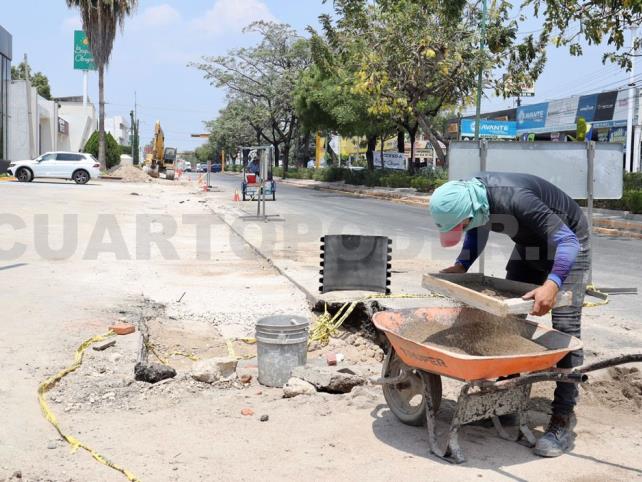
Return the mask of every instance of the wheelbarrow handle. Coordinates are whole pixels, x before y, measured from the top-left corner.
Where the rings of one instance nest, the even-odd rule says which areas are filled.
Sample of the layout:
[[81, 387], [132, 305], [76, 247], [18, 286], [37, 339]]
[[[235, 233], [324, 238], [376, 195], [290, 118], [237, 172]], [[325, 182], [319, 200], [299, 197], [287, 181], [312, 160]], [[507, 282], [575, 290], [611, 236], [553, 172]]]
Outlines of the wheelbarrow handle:
[[482, 391], [506, 390], [529, 384], [548, 381], [552, 381], [568, 383], [581, 383], [587, 381], [588, 376], [582, 373], [563, 371], [559, 371], [536, 372], [512, 378], [491, 382], [485, 381], [474, 383], [479, 386]]
[[623, 355], [616, 357], [596, 362], [578, 368], [573, 372], [582, 374], [618, 365], [623, 364], [629, 363], [642, 362], [642, 354], [630, 354], [628, 355]]

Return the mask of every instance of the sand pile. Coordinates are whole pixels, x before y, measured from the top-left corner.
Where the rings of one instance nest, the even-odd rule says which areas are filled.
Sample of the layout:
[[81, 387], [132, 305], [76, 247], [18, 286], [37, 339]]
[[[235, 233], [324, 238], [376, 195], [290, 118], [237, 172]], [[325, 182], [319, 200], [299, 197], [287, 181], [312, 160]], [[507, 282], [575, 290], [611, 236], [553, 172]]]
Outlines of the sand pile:
[[642, 408], [642, 378], [637, 367], [618, 366], [607, 369], [608, 377], [604, 379], [592, 379], [593, 375], [589, 378], [589, 382], [581, 385], [585, 394], [588, 398], [598, 402], [610, 408]]
[[401, 327], [400, 334], [405, 337], [421, 343], [441, 346], [452, 352], [477, 356], [497, 356], [536, 353], [546, 351], [546, 348], [524, 337], [519, 333], [517, 325], [500, 319], [496, 320], [480, 319], [456, 324], [450, 327], [434, 322], [428, 322], [424, 320], [411, 321]]
[[120, 165], [116, 166], [108, 171], [108, 176], [118, 177], [122, 178], [122, 181], [127, 182], [151, 182], [151, 177], [146, 174], [142, 169], [129, 165]]

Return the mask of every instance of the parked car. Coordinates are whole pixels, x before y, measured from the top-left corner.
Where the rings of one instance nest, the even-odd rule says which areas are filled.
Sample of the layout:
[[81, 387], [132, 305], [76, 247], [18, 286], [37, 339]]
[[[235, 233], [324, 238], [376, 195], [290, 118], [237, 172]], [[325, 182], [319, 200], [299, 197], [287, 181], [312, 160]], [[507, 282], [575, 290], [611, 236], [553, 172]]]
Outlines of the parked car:
[[86, 184], [89, 180], [98, 178], [100, 174], [100, 165], [96, 159], [90, 154], [85, 153], [63, 152], [48, 152], [33, 160], [14, 161], [9, 164], [8, 173], [14, 176], [21, 182], [30, 182], [37, 178], [53, 178], [74, 180], [78, 184]]
[[215, 163], [213, 163], [211, 167], [211, 172], [216, 173], [216, 172], [220, 172], [222, 171], [222, 167], [221, 163], [217, 162]]
[[203, 173], [207, 171], [207, 165], [203, 163], [198, 163], [196, 166], [196, 172], [199, 173]]

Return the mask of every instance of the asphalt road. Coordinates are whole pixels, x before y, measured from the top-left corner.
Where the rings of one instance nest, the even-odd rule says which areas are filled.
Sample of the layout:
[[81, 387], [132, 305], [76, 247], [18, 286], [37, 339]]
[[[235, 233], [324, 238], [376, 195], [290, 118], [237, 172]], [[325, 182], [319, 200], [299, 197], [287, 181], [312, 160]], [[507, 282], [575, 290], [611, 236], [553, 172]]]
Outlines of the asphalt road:
[[[277, 203], [267, 203], [268, 213], [307, 219], [311, 227], [322, 225], [331, 228], [328, 232], [318, 234], [330, 234], [342, 230], [347, 233], [352, 229], [355, 233], [385, 235], [394, 240], [395, 252], [403, 258], [424, 255], [428, 251], [431, 260], [448, 264], [457, 256], [459, 247], [447, 249], [440, 246], [438, 240], [438, 232], [427, 209], [375, 199], [354, 197], [342, 194], [295, 187], [280, 183], [277, 187]], [[593, 265], [595, 283], [602, 286], [636, 286], [640, 281], [640, 269], [642, 265], [642, 241], [595, 235], [593, 239]], [[492, 233], [486, 252], [487, 272], [498, 276], [504, 274], [504, 267], [512, 248], [512, 242], [508, 237]], [[231, 191], [240, 187], [239, 178], [229, 175], [213, 174], [211, 183], [215, 186], [223, 186]], [[245, 202], [247, 212], [254, 212], [249, 203]], [[476, 269], [476, 263], [471, 270]]]
[[[266, 255], [290, 257], [302, 261], [302, 247], [318, 246], [319, 238], [324, 234], [336, 234], [340, 233], [384, 235], [393, 239], [393, 281], [395, 276], [411, 275], [416, 279], [421, 272], [434, 271], [453, 263], [459, 248], [444, 249], [439, 245], [438, 232], [427, 209], [375, 199], [355, 197], [339, 193], [300, 188], [280, 183], [277, 187], [277, 201], [267, 203], [267, 214], [278, 214], [285, 222], [276, 229], [283, 230], [283, 237], [264, 235], [262, 245]], [[642, 266], [642, 241], [607, 237], [595, 235], [593, 239], [593, 280], [596, 285], [610, 287], [637, 287], [641, 284], [640, 270]], [[612, 296], [608, 308], [594, 308], [593, 313], [642, 329], [642, 320], [639, 314], [642, 308], [642, 297], [631, 295]], [[504, 267], [512, 249], [512, 241], [504, 235], [492, 234], [486, 250], [486, 274], [503, 277], [505, 273]], [[219, 173], [212, 175], [211, 184], [224, 192], [225, 199], [230, 198], [235, 189], [240, 189], [240, 177]], [[241, 202], [240, 207], [248, 214], [255, 213], [255, 203]], [[258, 227], [273, 232], [275, 228]], [[470, 270], [477, 271], [477, 263]], [[313, 252], [314, 256], [318, 256], [318, 250]]]

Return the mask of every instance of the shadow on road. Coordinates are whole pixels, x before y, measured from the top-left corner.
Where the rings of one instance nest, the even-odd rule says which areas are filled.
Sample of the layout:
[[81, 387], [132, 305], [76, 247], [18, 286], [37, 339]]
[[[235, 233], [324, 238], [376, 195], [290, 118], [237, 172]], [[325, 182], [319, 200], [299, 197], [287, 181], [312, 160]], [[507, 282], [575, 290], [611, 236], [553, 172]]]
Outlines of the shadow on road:
[[27, 265], [29, 263], [16, 263], [10, 265], [0, 266], [0, 271], [2, 271], [20, 267]]

